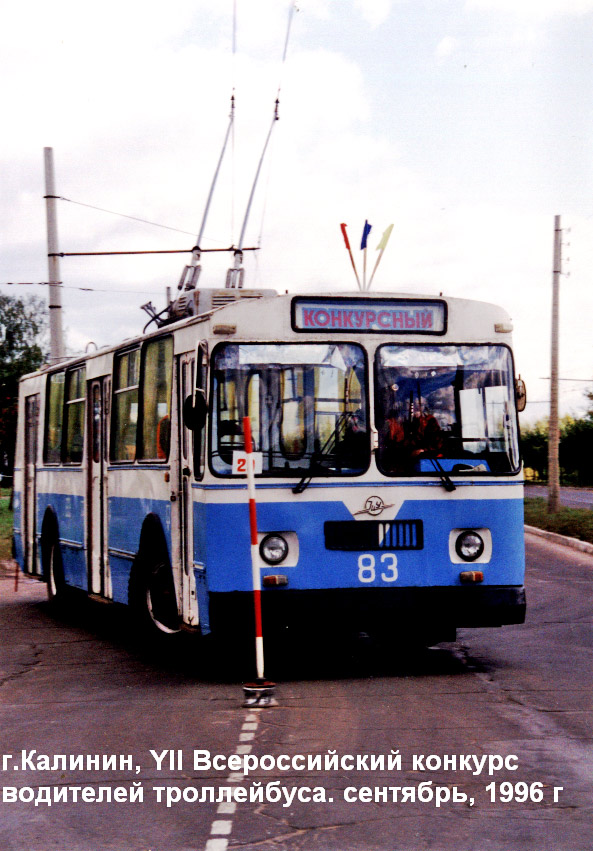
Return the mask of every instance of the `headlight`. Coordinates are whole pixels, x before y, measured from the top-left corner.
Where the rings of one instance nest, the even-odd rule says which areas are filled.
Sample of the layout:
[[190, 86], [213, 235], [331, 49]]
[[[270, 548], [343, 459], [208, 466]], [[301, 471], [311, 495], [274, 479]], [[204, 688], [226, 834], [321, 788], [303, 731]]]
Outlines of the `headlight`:
[[465, 561], [469, 562], [474, 561], [480, 557], [484, 550], [484, 542], [481, 536], [475, 531], [468, 530], [461, 533], [456, 539], [455, 548], [458, 556]]
[[288, 543], [281, 535], [271, 534], [264, 537], [261, 542], [259, 547], [260, 555], [265, 562], [272, 565], [276, 565], [282, 562], [288, 554]]

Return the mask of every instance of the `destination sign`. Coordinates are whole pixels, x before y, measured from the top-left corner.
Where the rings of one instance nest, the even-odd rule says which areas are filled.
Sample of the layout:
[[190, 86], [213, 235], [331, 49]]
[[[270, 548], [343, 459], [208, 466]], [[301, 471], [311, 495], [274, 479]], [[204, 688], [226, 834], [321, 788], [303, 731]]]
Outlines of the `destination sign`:
[[379, 299], [315, 298], [297, 297], [292, 300], [292, 326], [296, 331], [400, 334], [402, 333], [443, 335], [446, 331], [446, 302], [437, 300]]

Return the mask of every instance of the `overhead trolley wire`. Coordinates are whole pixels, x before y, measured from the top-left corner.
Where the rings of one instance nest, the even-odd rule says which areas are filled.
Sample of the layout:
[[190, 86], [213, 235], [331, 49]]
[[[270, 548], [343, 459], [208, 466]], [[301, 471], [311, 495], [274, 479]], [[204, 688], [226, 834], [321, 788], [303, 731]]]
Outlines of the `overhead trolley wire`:
[[77, 205], [109, 214], [114, 215], [150, 225], [188, 235], [193, 236], [193, 232], [186, 231], [181, 229], [148, 220], [134, 216], [110, 210], [86, 203], [78, 201], [61, 196], [48, 196], [44, 196], [44, 199], [51, 198], [68, 202]]

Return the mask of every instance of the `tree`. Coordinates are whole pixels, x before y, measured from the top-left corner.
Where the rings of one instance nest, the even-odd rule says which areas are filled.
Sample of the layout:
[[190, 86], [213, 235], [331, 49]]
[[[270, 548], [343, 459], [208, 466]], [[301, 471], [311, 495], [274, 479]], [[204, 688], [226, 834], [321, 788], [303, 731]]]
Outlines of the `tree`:
[[548, 456], [548, 422], [547, 421], [540, 421], [529, 427], [521, 429], [521, 446], [524, 468], [534, 470], [536, 480], [547, 480]]
[[42, 342], [43, 334], [47, 326], [47, 307], [44, 301], [37, 297], [19, 298], [0, 294], [0, 470], [4, 473], [12, 474], [14, 458], [18, 404], [18, 385], [20, 377], [38, 368], [43, 362], [46, 356]]

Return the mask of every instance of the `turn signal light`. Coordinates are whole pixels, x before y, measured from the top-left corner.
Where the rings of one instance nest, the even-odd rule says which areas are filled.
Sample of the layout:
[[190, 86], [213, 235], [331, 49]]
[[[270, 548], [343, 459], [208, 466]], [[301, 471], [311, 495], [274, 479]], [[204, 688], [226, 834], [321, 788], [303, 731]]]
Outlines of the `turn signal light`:
[[288, 585], [288, 578], [286, 575], [277, 574], [273, 575], [266, 575], [262, 577], [262, 585], [266, 587], [273, 587], [284, 586]]
[[484, 575], [482, 571], [460, 571], [460, 578], [461, 582], [468, 583], [479, 583], [483, 581]]

